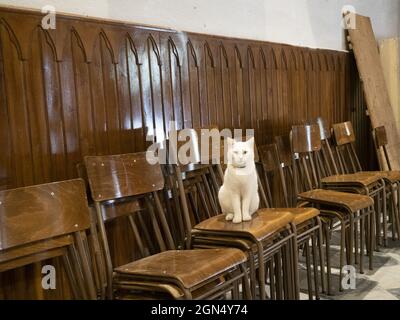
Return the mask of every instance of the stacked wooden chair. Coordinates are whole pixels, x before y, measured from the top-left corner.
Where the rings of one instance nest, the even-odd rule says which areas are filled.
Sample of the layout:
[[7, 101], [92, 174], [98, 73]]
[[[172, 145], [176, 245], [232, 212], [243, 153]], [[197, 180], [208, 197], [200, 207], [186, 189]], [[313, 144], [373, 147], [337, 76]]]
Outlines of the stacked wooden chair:
[[[306, 201], [311, 205], [321, 209], [321, 215], [331, 220], [330, 226], [335, 222], [339, 222], [341, 231], [340, 248], [340, 267], [339, 288], [342, 291], [342, 282], [345, 253], [347, 258], [347, 264], [352, 265], [353, 247], [355, 257], [359, 256], [360, 266], [360, 272], [363, 272], [363, 259], [365, 244], [367, 238], [369, 256], [370, 268], [372, 268], [373, 245], [374, 231], [373, 224], [374, 202], [371, 197], [364, 195], [354, 194], [332, 190], [321, 189], [321, 179], [323, 167], [320, 157], [321, 145], [320, 131], [318, 125], [305, 125], [301, 126], [293, 126], [291, 131], [292, 171], [294, 179], [294, 195], [297, 201]], [[331, 228], [326, 227], [326, 237], [328, 285], [328, 292], [330, 292], [330, 282], [331, 266], [330, 259], [329, 244]], [[361, 223], [360, 232], [360, 238], [355, 230], [358, 230], [358, 223]], [[367, 233], [364, 232], [365, 223], [368, 223], [369, 228]], [[358, 239], [360, 242], [360, 250], [358, 250]]]
[[[276, 144], [263, 145], [258, 147], [259, 161], [262, 173], [261, 175], [266, 192], [268, 208], [275, 208], [280, 207], [274, 199], [278, 198], [277, 193], [282, 195], [285, 208], [274, 210], [286, 210], [292, 213], [295, 217], [294, 221], [297, 231], [297, 241], [299, 248], [303, 249], [306, 258], [307, 278], [307, 282], [309, 298], [311, 300], [315, 296], [318, 300], [320, 291], [318, 275], [320, 267], [321, 291], [325, 293], [325, 282], [324, 271], [325, 265], [324, 260], [322, 238], [322, 228], [321, 221], [319, 217], [319, 211], [314, 208], [306, 207], [290, 207], [287, 187], [281, 161], [280, 160]], [[275, 188], [275, 197], [273, 197], [273, 188], [277, 183], [279, 188]], [[311, 256], [312, 258], [312, 264], [313, 268], [311, 268]], [[312, 285], [312, 273], [314, 282]]]
[[[90, 243], [95, 233], [90, 233], [91, 224], [84, 183], [81, 179], [64, 181], [38, 185], [3, 191], [0, 192], [0, 273], [9, 270], [53, 258], [61, 259], [74, 299], [96, 299], [95, 281], [93, 277], [93, 267], [91, 259]], [[90, 234], [90, 238], [86, 236]]]
[[389, 201], [389, 208], [390, 216], [392, 224], [392, 236], [395, 240], [397, 232], [397, 239], [400, 240], [400, 187], [400, 171], [393, 170], [389, 160], [387, 149], [388, 140], [387, 139], [386, 130], [384, 126], [374, 128], [373, 133], [374, 143], [376, 150], [379, 166], [379, 167], [383, 174], [383, 177], [386, 182], [387, 190], [386, 194], [388, 195]]
[[[330, 132], [325, 125], [323, 120], [319, 117], [318, 122], [320, 127], [322, 144], [323, 156], [321, 161], [326, 164], [321, 172], [321, 187], [328, 189], [367, 195], [374, 199], [375, 207], [374, 215], [375, 217], [376, 241], [381, 244], [381, 220], [383, 229], [383, 242], [386, 246], [387, 240], [387, 228], [386, 187], [383, 173], [379, 171], [369, 172], [371, 171], [363, 171], [354, 147], [355, 137], [351, 122], [345, 122], [332, 125], [334, 136], [331, 140]], [[334, 143], [334, 150], [332, 153], [331, 143], [332, 139]], [[376, 247], [375, 240], [373, 246]]]
[[[103, 156], [91, 156], [85, 157], [85, 164], [91, 193], [95, 206], [98, 230], [105, 263], [97, 268], [101, 272], [106, 274], [107, 298], [128, 299], [158, 298], [169, 299], [225, 299], [229, 294], [235, 299], [241, 298], [238, 287], [242, 284], [244, 298], [251, 298], [245, 263], [247, 258], [242, 251], [234, 248], [225, 248], [198, 250], [177, 250], [165, 215], [165, 209], [160, 198], [163, 194], [164, 186], [164, 180], [160, 164], [151, 165], [146, 158], [146, 152], [130, 154]], [[109, 221], [128, 216], [130, 225], [143, 258], [114, 268], [107, 236], [106, 225]], [[148, 245], [144, 244], [141, 237], [143, 233], [148, 240]], [[155, 240], [149, 239], [153, 233]]]
[[[179, 193], [179, 199], [186, 228], [186, 238], [189, 247], [200, 248], [229, 247], [239, 248], [247, 254], [252, 294], [255, 295], [257, 283], [259, 288], [259, 296], [262, 300], [267, 298], [266, 289], [266, 283], [269, 279], [269, 299], [299, 299], [299, 292], [297, 262], [297, 255], [296, 228], [294, 222], [295, 216], [285, 209], [280, 210], [266, 209], [262, 208], [253, 216], [251, 221], [237, 224], [225, 220], [225, 215], [221, 214], [217, 197], [218, 190], [223, 180], [222, 168], [219, 160], [224, 156], [225, 149], [221, 146], [218, 160], [213, 165], [210, 158], [210, 164], [192, 163], [183, 165], [178, 162], [171, 164], [169, 172], [174, 175], [175, 181], [171, 186], [177, 186], [177, 190], [171, 194]], [[200, 130], [192, 129], [193, 141], [199, 141]], [[200, 154], [200, 144], [193, 145], [196, 154]], [[260, 185], [261, 203], [265, 202], [261, 183]]]

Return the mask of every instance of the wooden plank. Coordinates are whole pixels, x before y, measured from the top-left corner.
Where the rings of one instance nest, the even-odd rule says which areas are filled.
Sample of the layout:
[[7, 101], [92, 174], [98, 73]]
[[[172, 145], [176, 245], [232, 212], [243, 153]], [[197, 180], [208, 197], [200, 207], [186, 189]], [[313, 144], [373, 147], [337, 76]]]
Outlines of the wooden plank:
[[386, 85], [383, 71], [380, 60], [377, 43], [373, 31], [370, 18], [359, 15], [356, 15], [356, 28], [348, 30], [349, 37], [355, 56], [360, 76], [363, 83], [363, 87], [371, 121], [373, 129], [380, 126], [385, 126], [388, 134], [388, 148], [389, 160], [394, 170], [400, 169], [400, 138], [397, 130], [394, 113], [390, 103], [389, 95]]
[[385, 79], [388, 90], [390, 102], [394, 112], [397, 126], [398, 132], [400, 132], [400, 38], [393, 38], [380, 41], [379, 45], [379, 49], [382, 66]]

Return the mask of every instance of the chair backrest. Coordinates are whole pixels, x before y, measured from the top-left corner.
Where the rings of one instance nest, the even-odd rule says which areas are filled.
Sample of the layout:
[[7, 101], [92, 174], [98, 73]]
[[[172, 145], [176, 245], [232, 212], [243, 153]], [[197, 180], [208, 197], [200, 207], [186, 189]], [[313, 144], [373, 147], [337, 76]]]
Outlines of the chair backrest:
[[338, 157], [339, 163], [340, 173], [353, 173], [357, 172], [362, 171], [362, 168], [360, 162], [356, 153], [354, 143], [356, 139], [354, 132], [353, 127], [350, 121], [339, 123], [333, 125], [333, 130], [335, 141], [335, 147]]
[[327, 125], [324, 119], [319, 116], [316, 121], [319, 127], [321, 135], [321, 159], [324, 165], [325, 170], [327, 176], [335, 175], [339, 174], [339, 160], [336, 151], [332, 146], [332, 136], [331, 131]]
[[282, 169], [284, 174], [284, 179], [287, 187], [288, 193], [288, 199], [290, 207], [295, 207], [297, 204], [297, 197], [295, 193], [294, 187], [293, 164], [290, 136], [291, 135], [283, 135], [274, 137], [277, 147]]
[[[289, 207], [289, 200], [287, 186], [282, 164], [279, 157], [278, 148], [276, 144], [270, 144], [266, 145], [262, 145], [258, 147], [258, 150], [262, 167], [263, 174], [262, 175], [265, 186], [266, 194], [269, 207], [272, 207], [278, 202], [273, 200], [276, 200], [279, 196], [282, 191], [283, 193], [283, 201], [286, 207]], [[274, 193], [273, 190], [274, 190], [273, 185], [274, 183], [279, 185], [279, 191]], [[275, 207], [279, 207], [276, 204]]]
[[36, 262], [58, 257], [62, 257], [68, 274], [72, 290], [76, 298], [96, 298], [96, 294], [86, 233], [91, 227], [91, 223], [84, 182], [81, 178], [65, 181], [49, 183], [19, 188], [10, 190], [0, 191], [0, 272], [12, 269]]
[[300, 125], [296, 126], [292, 126], [291, 139], [292, 151], [299, 154], [304, 154], [311, 153], [315, 151], [319, 151], [321, 148], [321, 137], [318, 125]]
[[[85, 156], [85, 162], [91, 193], [95, 203], [98, 225], [103, 246], [107, 277], [109, 296], [112, 296], [111, 292], [113, 268], [110, 249], [106, 233], [105, 222], [115, 218], [127, 217], [141, 255], [144, 256], [169, 249], [175, 249], [175, 244], [165, 214], [161, 199], [161, 193], [164, 189], [164, 178], [160, 164], [151, 164], [146, 157], [146, 152], [101, 156]], [[153, 228], [152, 233], [149, 229], [148, 223]]]
[[329, 126], [327, 125], [325, 120], [321, 117], [317, 117], [316, 122], [318, 124], [320, 131], [321, 141], [328, 140], [331, 138], [331, 130], [329, 130]]
[[343, 145], [355, 142], [355, 136], [354, 132], [353, 127], [350, 121], [345, 122], [333, 124], [333, 131], [335, 138], [336, 144], [339, 145]]
[[35, 242], [69, 234], [90, 228], [90, 219], [86, 197], [84, 182], [80, 179], [71, 180], [19, 188], [10, 190], [0, 191], [0, 252]]
[[296, 195], [300, 192], [314, 189], [320, 187], [321, 169], [321, 160], [320, 158], [321, 142], [319, 127], [316, 123], [311, 125], [300, 125], [292, 127], [291, 136], [292, 157], [293, 165], [294, 186], [295, 194]]
[[278, 151], [281, 162], [282, 167], [290, 167], [292, 164], [292, 156], [291, 151], [290, 136], [288, 135], [282, 135], [280, 136], [276, 136], [274, 139], [277, 146]]
[[164, 180], [160, 165], [153, 165], [149, 163], [146, 157], [146, 152], [126, 154], [99, 156], [85, 156], [85, 162], [89, 183], [93, 200], [98, 201], [116, 200], [117, 199], [131, 197], [162, 190], [164, 186]]
[[387, 145], [388, 143], [386, 130], [384, 126], [381, 126], [376, 128], [372, 131], [374, 143], [376, 150], [380, 170], [392, 170], [392, 168], [389, 159], [387, 149]]

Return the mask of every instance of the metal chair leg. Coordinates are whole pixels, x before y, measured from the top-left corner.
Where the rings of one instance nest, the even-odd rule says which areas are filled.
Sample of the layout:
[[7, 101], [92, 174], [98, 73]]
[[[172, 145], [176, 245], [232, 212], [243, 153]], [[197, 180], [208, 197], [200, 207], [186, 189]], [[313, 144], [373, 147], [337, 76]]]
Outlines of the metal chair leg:
[[[318, 271], [317, 255], [316, 240], [316, 233], [318, 232], [314, 232], [311, 237], [312, 245], [312, 254], [313, 264], [314, 280], [315, 296], [316, 300], [319, 300], [319, 290]], [[321, 266], [321, 274], [322, 272], [322, 264]]]

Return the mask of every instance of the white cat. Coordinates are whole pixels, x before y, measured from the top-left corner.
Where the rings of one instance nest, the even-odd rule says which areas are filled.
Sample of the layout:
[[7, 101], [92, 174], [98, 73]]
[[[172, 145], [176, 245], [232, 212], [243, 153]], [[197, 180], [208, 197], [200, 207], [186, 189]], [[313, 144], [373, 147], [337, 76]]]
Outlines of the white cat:
[[251, 215], [258, 210], [259, 205], [258, 184], [256, 169], [254, 159], [254, 137], [245, 142], [238, 142], [228, 137], [227, 140], [228, 148], [227, 152], [228, 164], [224, 176], [224, 182], [219, 191], [218, 197], [222, 211], [226, 216], [226, 220], [238, 223], [251, 220]]

